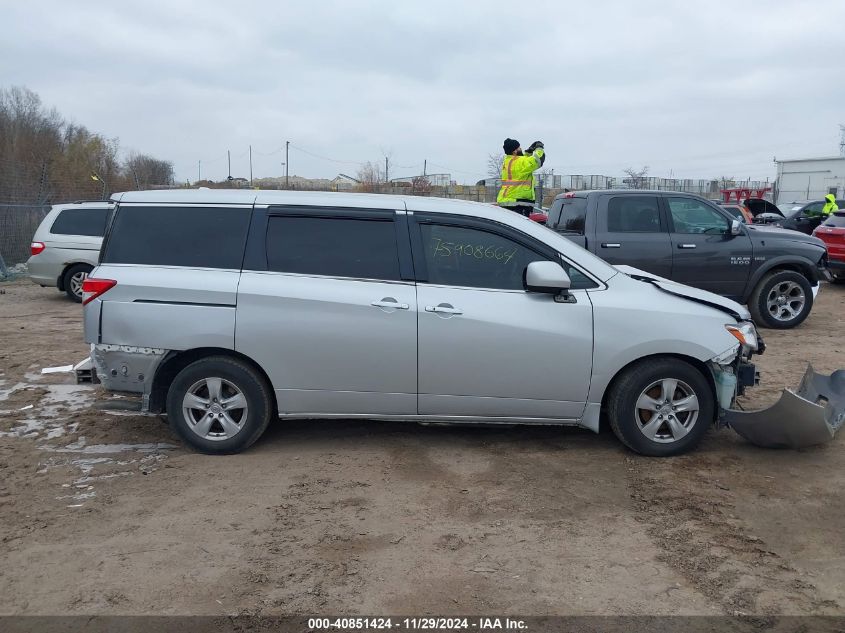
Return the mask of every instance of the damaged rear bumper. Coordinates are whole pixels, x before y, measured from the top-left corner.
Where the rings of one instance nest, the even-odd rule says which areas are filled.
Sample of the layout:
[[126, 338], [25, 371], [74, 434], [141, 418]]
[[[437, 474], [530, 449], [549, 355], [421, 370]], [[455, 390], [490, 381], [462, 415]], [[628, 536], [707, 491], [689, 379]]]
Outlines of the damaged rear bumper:
[[810, 364], [797, 390], [784, 390], [778, 402], [770, 408], [754, 411], [725, 410], [722, 421], [751, 443], [765, 448], [802, 448], [829, 442], [845, 421], [845, 370], [838, 370], [829, 376], [816, 373]]

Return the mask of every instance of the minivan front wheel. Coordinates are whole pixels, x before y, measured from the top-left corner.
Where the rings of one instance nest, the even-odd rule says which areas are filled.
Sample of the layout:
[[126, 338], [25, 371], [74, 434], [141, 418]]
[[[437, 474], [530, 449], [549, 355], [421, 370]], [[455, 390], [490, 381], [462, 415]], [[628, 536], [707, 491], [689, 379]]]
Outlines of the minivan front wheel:
[[66, 270], [62, 279], [64, 290], [69, 298], [77, 302], [81, 303], [83, 298], [82, 286], [85, 280], [93, 268], [85, 264], [75, 264]]
[[666, 358], [645, 360], [630, 366], [615, 380], [608, 395], [608, 413], [612, 430], [619, 440], [633, 451], [650, 456], [667, 456], [679, 454], [692, 449], [699, 443], [714, 419], [715, 399], [709, 382], [697, 368], [680, 359]]
[[249, 447], [262, 435], [269, 423], [273, 412], [271, 390], [264, 379], [248, 364], [237, 359], [222, 356], [202, 359], [190, 364], [177, 374], [168, 391], [167, 402], [167, 415], [170, 426], [185, 442], [201, 452], [227, 454], [239, 452]]
[[787, 329], [797, 326], [805, 320], [811, 311], [814, 300], [810, 283], [802, 274], [792, 271], [782, 270], [773, 272], [762, 279], [752, 294], [748, 306], [754, 320], [759, 325], [776, 329]]

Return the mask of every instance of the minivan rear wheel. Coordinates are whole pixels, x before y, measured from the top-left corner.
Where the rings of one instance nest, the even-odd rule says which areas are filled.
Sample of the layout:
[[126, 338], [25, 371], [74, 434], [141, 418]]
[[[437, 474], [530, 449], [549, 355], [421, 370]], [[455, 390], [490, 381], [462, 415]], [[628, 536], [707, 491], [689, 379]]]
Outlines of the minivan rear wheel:
[[83, 298], [82, 285], [85, 280], [93, 268], [85, 264], [75, 264], [67, 269], [64, 274], [62, 284], [67, 295], [71, 299], [77, 302], [81, 303]]
[[709, 382], [698, 369], [683, 360], [671, 358], [645, 360], [628, 367], [614, 382], [608, 395], [607, 405], [611, 428], [619, 440], [633, 451], [650, 456], [669, 456], [689, 451], [698, 444], [714, 420], [715, 398]]
[[248, 364], [237, 359], [221, 356], [206, 358], [193, 362], [178, 373], [171, 384], [167, 396], [167, 416], [170, 427], [189, 445], [201, 452], [212, 454], [229, 454], [239, 452], [249, 447], [263, 434], [271, 419], [273, 411], [271, 390], [262, 376]]

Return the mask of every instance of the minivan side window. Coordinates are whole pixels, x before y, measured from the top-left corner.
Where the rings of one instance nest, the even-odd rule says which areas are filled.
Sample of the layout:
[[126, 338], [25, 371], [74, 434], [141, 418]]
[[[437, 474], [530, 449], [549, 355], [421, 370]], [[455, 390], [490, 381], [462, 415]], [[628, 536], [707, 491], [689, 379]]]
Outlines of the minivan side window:
[[60, 211], [50, 229], [50, 233], [62, 235], [73, 235], [99, 237], [104, 236], [110, 210], [106, 208], [72, 208]]
[[726, 233], [729, 228], [729, 220], [705, 203], [690, 198], [668, 197], [667, 199], [674, 226], [674, 232], [684, 234], [711, 234]]
[[632, 195], [630, 196], [614, 196], [608, 201], [607, 220], [607, 232], [629, 232], [652, 233], [662, 232], [658, 202], [657, 196]]
[[174, 266], [227, 269], [241, 269], [246, 239], [251, 213], [249, 208], [217, 207], [161, 207], [119, 206], [102, 255], [102, 263]]
[[[495, 233], [476, 228], [424, 223], [419, 225], [422, 240], [423, 254], [428, 274], [428, 282], [432, 284], [463, 287], [514, 290], [524, 290], [523, 273], [529, 262], [548, 260], [545, 256], [515, 241]], [[572, 290], [595, 288], [596, 283], [567, 262], [559, 262], [570, 277]]]
[[365, 219], [342, 217], [271, 216], [268, 220], [266, 241], [267, 267], [270, 271], [352, 278], [387, 280], [400, 280], [399, 258], [395, 227], [392, 219]]

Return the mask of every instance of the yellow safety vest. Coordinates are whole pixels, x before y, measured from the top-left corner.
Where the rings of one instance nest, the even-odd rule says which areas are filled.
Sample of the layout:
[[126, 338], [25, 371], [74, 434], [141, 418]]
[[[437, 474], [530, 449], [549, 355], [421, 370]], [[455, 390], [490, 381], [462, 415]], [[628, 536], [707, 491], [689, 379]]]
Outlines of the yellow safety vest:
[[826, 197], [827, 202], [823, 207], [821, 211], [823, 215], [829, 215], [834, 212], [839, 210], [835, 200], [835, 196], [829, 193]]
[[517, 206], [527, 202], [532, 204], [535, 200], [535, 195], [533, 177], [533, 173], [542, 166], [543, 148], [536, 148], [532, 155], [514, 156], [504, 156], [501, 174], [502, 185], [497, 198], [497, 203], [501, 206]]

